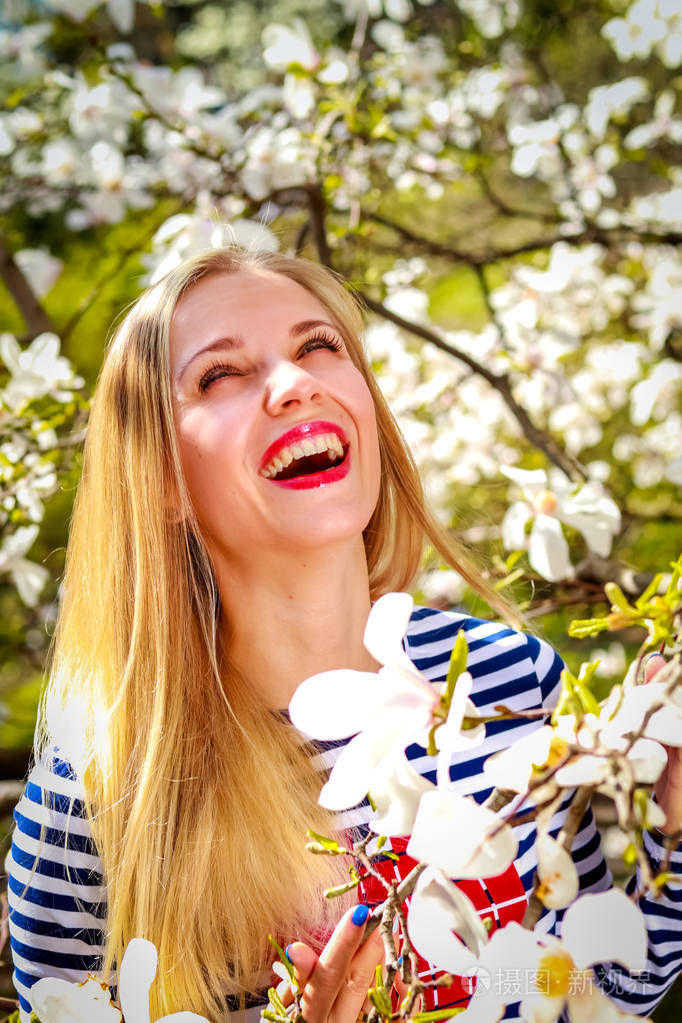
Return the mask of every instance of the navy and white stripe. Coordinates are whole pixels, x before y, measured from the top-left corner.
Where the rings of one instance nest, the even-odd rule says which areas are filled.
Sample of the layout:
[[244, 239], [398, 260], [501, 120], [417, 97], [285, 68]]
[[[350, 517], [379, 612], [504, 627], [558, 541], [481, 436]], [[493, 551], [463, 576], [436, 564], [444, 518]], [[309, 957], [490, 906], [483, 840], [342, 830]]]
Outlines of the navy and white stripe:
[[[34, 766], [14, 815], [16, 824], [8, 862], [11, 948], [15, 967], [14, 980], [20, 1001], [22, 1023], [29, 1023], [31, 987], [38, 978], [51, 975], [77, 981], [99, 968], [106, 918], [106, 884], [85, 816], [81, 789], [68, 764], [56, 758], [51, 764]], [[419, 670], [432, 681], [444, 680], [457, 631], [464, 628], [469, 646], [468, 668], [474, 680], [471, 698], [480, 711], [491, 714], [499, 702], [516, 711], [553, 706], [558, 696], [562, 661], [546, 643], [500, 624], [480, 620], [462, 614], [418, 608], [413, 612], [404, 647]], [[649, 936], [649, 958], [644, 979], [633, 979], [617, 967], [597, 971], [601, 984], [623, 1010], [646, 1016], [660, 1000], [682, 967], [682, 886], [678, 879], [665, 887], [657, 899], [641, 899]], [[455, 754], [450, 771], [455, 790], [483, 802], [491, 790], [482, 770], [483, 760], [541, 725], [543, 721], [517, 719], [488, 725], [485, 743], [471, 755]], [[574, 842], [573, 855], [579, 872], [581, 893], [605, 891], [613, 882], [603, 857], [592, 813], [588, 809]], [[534, 824], [530, 822], [516, 828], [519, 845], [515, 866], [527, 893], [531, 889], [536, 865]], [[434, 762], [415, 744], [406, 751], [414, 769], [435, 781]], [[367, 803], [340, 816], [339, 828], [365, 826], [371, 813]], [[654, 870], [665, 860], [666, 850], [658, 836], [647, 832], [644, 842]], [[561, 912], [545, 911], [536, 928], [539, 933], [560, 934]], [[326, 744], [316, 759], [320, 768], [328, 771], [346, 742]], [[571, 800], [569, 794], [552, 822], [551, 832], [557, 834], [563, 823]], [[671, 869], [679, 875], [682, 862], [682, 847], [672, 855]], [[508, 1007], [505, 1019], [518, 1019], [518, 1005]]]

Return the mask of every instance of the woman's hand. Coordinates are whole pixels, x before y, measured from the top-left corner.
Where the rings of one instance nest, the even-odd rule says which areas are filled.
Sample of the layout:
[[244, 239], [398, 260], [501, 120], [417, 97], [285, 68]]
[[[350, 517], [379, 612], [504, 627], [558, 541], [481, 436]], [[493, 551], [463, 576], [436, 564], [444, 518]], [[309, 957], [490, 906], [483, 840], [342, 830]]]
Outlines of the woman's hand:
[[287, 946], [287, 954], [294, 968], [296, 978], [302, 991], [301, 1009], [307, 1023], [355, 1023], [363, 1009], [367, 1012], [371, 1006], [366, 993], [373, 984], [376, 966], [383, 960], [383, 944], [377, 930], [361, 945], [369, 909], [361, 904], [346, 913], [338, 923], [329, 941], [319, 956], [303, 942], [294, 942]]
[[[682, 828], [682, 747], [665, 747], [668, 757], [667, 766], [655, 784], [654, 791], [657, 802], [666, 815], [665, 833], [674, 834]], [[649, 658], [645, 668], [645, 681], [649, 682], [666, 665], [663, 655], [655, 654]]]

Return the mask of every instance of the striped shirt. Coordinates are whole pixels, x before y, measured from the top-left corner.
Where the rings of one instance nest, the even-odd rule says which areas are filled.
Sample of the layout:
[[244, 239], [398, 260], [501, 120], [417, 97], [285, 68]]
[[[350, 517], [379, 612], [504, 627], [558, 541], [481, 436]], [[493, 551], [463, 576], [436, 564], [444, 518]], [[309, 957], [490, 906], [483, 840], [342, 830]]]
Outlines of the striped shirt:
[[[85, 814], [81, 787], [69, 765], [55, 753], [50, 762], [35, 765], [16, 810], [12, 849], [8, 857], [10, 930], [15, 985], [19, 996], [22, 1023], [28, 1023], [31, 1009], [30, 987], [42, 976], [57, 976], [76, 982], [100, 967], [106, 919], [106, 884]], [[482, 714], [493, 714], [496, 704], [503, 703], [514, 711], [554, 706], [559, 691], [562, 660], [545, 642], [502, 625], [458, 613], [415, 608], [404, 642], [409, 657], [427, 678], [435, 682], [445, 679], [451, 651], [458, 631], [465, 630], [469, 651], [467, 667], [474, 680], [471, 699]], [[649, 950], [645, 972], [634, 977], [614, 964], [597, 967], [598, 982], [624, 1012], [646, 1016], [662, 998], [682, 967], [682, 885], [676, 879], [665, 886], [658, 897], [639, 900], [648, 930]], [[534, 822], [517, 825], [518, 852], [512, 867], [498, 878], [458, 883], [493, 929], [522, 918], [537, 866]], [[487, 723], [485, 742], [471, 754], [454, 754], [450, 772], [454, 790], [482, 802], [491, 791], [482, 767], [485, 759], [543, 724], [541, 719], [516, 719]], [[588, 809], [571, 849], [579, 876], [581, 893], [606, 891], [613, 883], [603, 856], [592, 812]], [[435, 782], [435, 760], [414, 744], [405, 751], [414, 769]], [[366, 827], [372, 811], [366, 803], [339, 816], [339, 828]], [[654, 871], [668, 855], [659, 836], [646, 832], [643, 840]], [[331, 768], [347, 740], [321, 745], [316, 764], [322, 772]], [[457, 981], [451, 989], [438, 989], [438, 1007], [466, 1002], [468, 988]], [[544, 910], [535, 933], [560, 935], [562, 912]], [[383, 868], [402, 877], [409, 868], [404, 851], [405, 840], [393, 840], [399, 861], [383, 860]], [[549, 830], [555, 836], [565, 821], [572, 793], [568, 793]], [[670, 870], [679, 875], [682, 864], [682, 846], [672, 853]], [[508, 1005], [504, 1019], [519, 1019], [519, 1002]], [[360, 894], [371, 903], [374, 899], [370, 884]], [[424, 977], [434, 975], [429, 964], [419, 964]], [[627, 886], [630, 893], [638, 883], [636, 875]]]

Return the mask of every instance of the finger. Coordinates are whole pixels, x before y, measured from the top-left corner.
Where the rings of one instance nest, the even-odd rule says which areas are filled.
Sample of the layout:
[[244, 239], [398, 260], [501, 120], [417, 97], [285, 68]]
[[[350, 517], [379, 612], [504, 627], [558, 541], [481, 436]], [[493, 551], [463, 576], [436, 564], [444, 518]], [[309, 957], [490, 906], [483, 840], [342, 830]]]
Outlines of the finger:
[[645, 674], [644, 676], [645, 682], [649, 682], [666, 664], [665, 658], [660, 653], [653, 653], [648, 659], [645, 666]]
[[362, 1010], [368, 1012], [372, 1007], [367, 995], [368, 989], [374, 986], [377, 966], [382, 962], [384, 955], [383, 941], [378, 931], [375, 931], [360, 947], [351, 960], [344, 984], [340, 990], [333, 1007], [332, 1015], [334, 1020], [342, 1023], [355, 1021]]
[[[341, 989], [345, 986], [347, 978], [351, 977], [351, 963], [362, 939], [369, 910], [365, 905], [358, 905], [346, 913], [338, 923], [329, 941], [319, 956], [308, 946], [301, 942], [294, 942], [286, 948], [293, 965], [298, 983], [304, 991], [302, 1002], [303, 1013], [308, 1023], [321, 1023], [327, 1019]], [[356, 1004], [359, 1012], [367, 987]]]

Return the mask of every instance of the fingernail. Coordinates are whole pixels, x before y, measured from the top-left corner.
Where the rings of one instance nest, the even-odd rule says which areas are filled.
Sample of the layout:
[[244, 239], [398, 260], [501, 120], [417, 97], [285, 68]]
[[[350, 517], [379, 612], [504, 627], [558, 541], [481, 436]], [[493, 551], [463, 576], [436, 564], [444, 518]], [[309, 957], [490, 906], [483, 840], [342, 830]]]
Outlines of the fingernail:
[[656, 657], [664, 659], [664, 655], [658, 652], [654, 652], [647, 656], [647, 663], [651, 660]]
[[291, 950], [291, 944], [288, 944], [285, 949], [285, 953], [286, 957], [291, 964], [293, 965], [293, 961], [290, 950]]
[[364, 904], [359, 904], [354, 910], [352, 916], [352, 922], [357, 926], [362, 926], [366, 921], [369, 914], [369, 907]]

